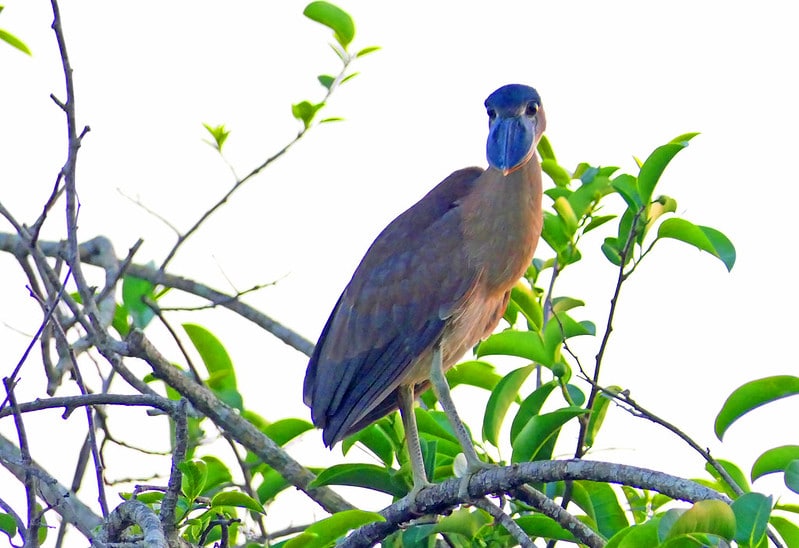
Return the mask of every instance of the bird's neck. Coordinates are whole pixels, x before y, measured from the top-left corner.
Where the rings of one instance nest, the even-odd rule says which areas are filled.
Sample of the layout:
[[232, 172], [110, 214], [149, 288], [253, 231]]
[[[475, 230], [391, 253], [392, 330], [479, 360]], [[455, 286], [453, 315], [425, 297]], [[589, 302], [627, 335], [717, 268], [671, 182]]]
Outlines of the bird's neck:
[[470, 246], [469, 255], [475, 260], [475, 264], [485, 265], [483, 274], [488, 288], [503, 292], [509, 290], [524, 273], [531, 263], [542, 226], [542, 183], [541, 170], [538, 157], [534, 156], [520, 168], [506, 175], [494, 168], [490, 168], [482, 174], [474, 192], [464, 204], [464, 214], [470, 219], [466, 225], [469, 232], [466, 239]]

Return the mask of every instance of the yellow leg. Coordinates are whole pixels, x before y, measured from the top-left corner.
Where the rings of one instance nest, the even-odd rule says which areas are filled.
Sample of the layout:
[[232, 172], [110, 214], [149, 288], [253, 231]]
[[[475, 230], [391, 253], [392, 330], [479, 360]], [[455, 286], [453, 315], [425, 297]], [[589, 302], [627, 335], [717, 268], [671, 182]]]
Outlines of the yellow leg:
[[399, 387], [399, 407], [403, 423], [412, 471], [413, 477], [413, 487], [408, 495], [411, 499], [412, 507], [414, 507], [416, 497], [421, 490], [432, 484], [427, 480], [414, 411], [414, 401], [413, 386], [403, 385]]
[[447, 416], [455, 434], [459, 441], [467, 462], [467, 472], [464, 476], [459, 489], [459, 496], [463, 499], [468, 498], [468, 486], [470, 478], [477, 471], [492, 466], [480, 460], [476, 452], [471, 438], [457, 413], [443, 369], [443, 363], [440, 346], [438, 345], [433, 349], [430, 380], [436, 396]]

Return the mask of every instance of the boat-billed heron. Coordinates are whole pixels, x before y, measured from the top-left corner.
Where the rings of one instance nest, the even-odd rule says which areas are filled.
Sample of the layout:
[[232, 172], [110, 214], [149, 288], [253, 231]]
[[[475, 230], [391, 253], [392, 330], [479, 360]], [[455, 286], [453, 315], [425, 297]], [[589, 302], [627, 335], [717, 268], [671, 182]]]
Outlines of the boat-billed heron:
[[547, 124], [538, 92], [530, 86], [511, 84], [497, 89], [485, 101], [489, 123], [486, 152], [489, 168], [472, 167], [455, 171], [386, 227], [372, 243], [337, 302], [323, 330], [308, 365], [304, 385], [304, 401], [311, 409], [313, 424], [322, 429], [325, 445], [332, 445], [400, 407], [413, 473], [412, 497], [429, 484], [425, 472], [413, 408], [415, 398], [431, 385], [461, 444], [470, 474], [484, 466], [454, 407], [444, 373], [476, 343], [491, 334], [504, 314], [512, 288], [530, 265], [542, 227], [542, 177], [535, 148]]

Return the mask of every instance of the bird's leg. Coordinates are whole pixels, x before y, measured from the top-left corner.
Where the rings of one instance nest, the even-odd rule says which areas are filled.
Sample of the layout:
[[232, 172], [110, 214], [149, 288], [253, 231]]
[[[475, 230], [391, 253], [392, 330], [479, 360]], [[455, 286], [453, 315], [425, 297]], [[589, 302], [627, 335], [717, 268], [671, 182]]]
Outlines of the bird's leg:
[[459, 417], [451, 396], [451, 392], [444, 373], [440, 343], [433, 348], [430, 380], [435, 394], [446, 414], [455, 434], [461, 445], [467, 464], [467, 473], [463, 476], [459, 490], [459, 495], [462, 500], [468, 498], [468, 484], [472, 475], [482, 469], [489, 468], [489, 464], [480, 460], [475, 450], [471, 437]]
[[399, 406], [406, 438], [406, 442], [412, 469], [413, 481], [413, 486], [408, 495], [411, 502], [411, 509], [415, 511], [416, 504], [415, 500], [419, 493], [425, 488], [432, 485], [427, 479], [424, 463], [414, 411], [414, 387], [411, 385], [400, 385], [398, 388]]

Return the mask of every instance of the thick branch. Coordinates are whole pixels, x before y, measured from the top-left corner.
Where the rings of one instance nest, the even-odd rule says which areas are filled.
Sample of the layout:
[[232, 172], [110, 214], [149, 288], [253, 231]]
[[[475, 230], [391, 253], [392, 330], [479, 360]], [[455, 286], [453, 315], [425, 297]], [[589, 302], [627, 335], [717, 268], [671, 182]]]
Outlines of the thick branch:
[[[691, 481], [653, 470], [619, 464], [582, 460], [526, 462], [506, 467], [498, 467], [479, 471], [471, 479], [469, 485], [470, 499], [492, 494], [512, 492], [527, 483], [536, 482], [552, 482], [568, 480], [587, 480], [620, 484], [662, 493], [672, 498], [692, 502], [708, 499], [728, 500], [718, 492]], [[371, 546], [395, 531], [402, 525], [418, 517], [419, 512], [426, 514], [442, 514], [461, 503], [458, 492], [461, 482], [460, 478], [454, 478], [422, 490], [417, 497], [414, 504], [404, 498], [379, 512], [387, 521], [370, 523], [354, 531], [340, 546], [349, 548]]]
[[153, 369], [154, 374], [186, 398], [196, 409], [211, 419], [220, 430], [230, 433], [236, 440], [283, 476], [289, 482], [304, 492], [326, 510], [331, 513], [352, 508], [350, 504], [333, 491], [325, 487], [319, 488], [309, 488], [309, 484], [316, 476], [296, 461], [278, 445], [232, 409], [217, 398], [211, 391], [188, 378], [177, 368], [167, 361], [145, 337], [141, 331], [133, 330], [128, 338], [130, 355], [146, 361]]

